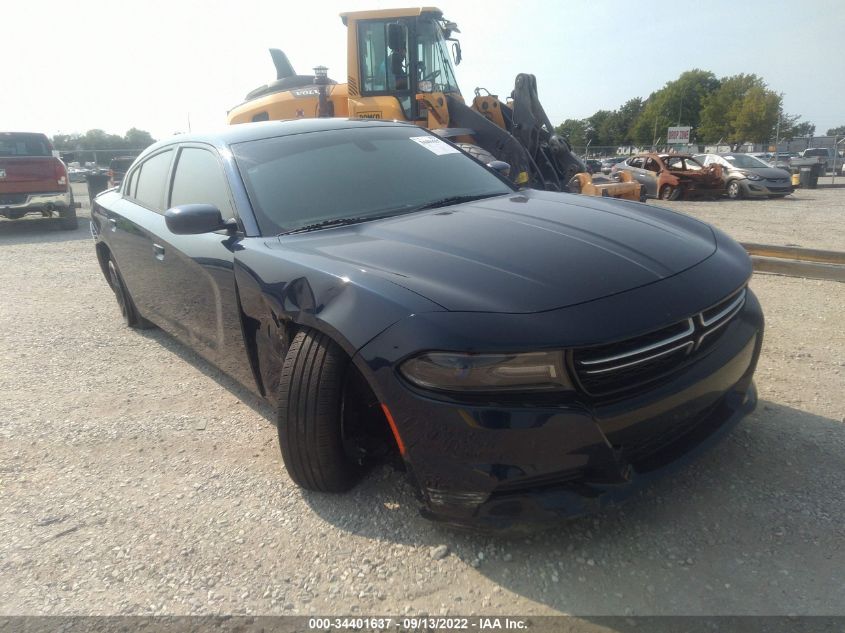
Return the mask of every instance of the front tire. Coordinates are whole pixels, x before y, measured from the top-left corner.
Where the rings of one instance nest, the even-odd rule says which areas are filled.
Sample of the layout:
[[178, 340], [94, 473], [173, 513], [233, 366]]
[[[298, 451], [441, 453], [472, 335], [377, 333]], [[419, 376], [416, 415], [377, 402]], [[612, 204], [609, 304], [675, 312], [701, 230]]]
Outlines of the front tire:
[[727, 191], [727, 195], [730, 199], [734, 200], [738, 200], [743, 198], [742, 188], [738, 180], [733, 180], [728, 184]]
[[342, 423], [343, 415], [344, 389], [347, 371], [351, 369], [349, 360], [341, 348], [324, 334], [311, 330], [302, 330], [295, 335], [283, 362], [278, 395], [278, 433], [282, 457], [289, 475], [298, 486], [310, 490], [324, 492], [343, 492], [352, 487], [360, 477], [364, 469], [348, 457], [344, 448]]

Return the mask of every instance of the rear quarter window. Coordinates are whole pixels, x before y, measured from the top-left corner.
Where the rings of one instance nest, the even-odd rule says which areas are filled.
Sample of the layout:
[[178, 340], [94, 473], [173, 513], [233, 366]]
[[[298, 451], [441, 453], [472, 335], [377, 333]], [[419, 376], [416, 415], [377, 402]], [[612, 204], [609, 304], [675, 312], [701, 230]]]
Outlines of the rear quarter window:
[[143, 205], [158, 212], [162, 212], [166, 182], [174, 151], [170, 149], [159, 153], [144, 161], [140, 166], [140, 170], [135, 177], [137, 184], [133, 197]]

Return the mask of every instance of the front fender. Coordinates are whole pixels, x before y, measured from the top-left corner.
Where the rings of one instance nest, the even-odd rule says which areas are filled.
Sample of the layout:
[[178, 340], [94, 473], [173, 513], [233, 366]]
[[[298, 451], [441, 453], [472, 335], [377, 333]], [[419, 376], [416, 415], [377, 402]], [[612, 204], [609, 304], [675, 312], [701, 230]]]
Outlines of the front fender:
[[315, 262], [297, 260], [294, 252], [267, 248], [263, 241], [245, 240], [244, 248], [235, 254], [235, 276], [241, 308], [244, 337], [259, 388], [265, 397], [275, 404], [282, 363], [292, 338], [300, 328], [307, 327], [324, 333], [337, 343], [350, 357], [380, 333], [398, 321], [415, 313], [444, 310], [440, 306], [409, 290], [373, 275], [331, 262], [319, 267]]

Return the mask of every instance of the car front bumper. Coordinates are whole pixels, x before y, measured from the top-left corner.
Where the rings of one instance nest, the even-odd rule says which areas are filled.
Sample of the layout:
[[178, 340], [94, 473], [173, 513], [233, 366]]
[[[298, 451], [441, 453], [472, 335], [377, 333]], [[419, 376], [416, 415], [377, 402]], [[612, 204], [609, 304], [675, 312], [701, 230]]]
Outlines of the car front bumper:
[[[412, 387], [395, 370], [403, 349], [454, 349], [447, 336], [438, 347], [427, 333], [427, 322], [454, 323], [457, 315], [445, 313], [421, 315], [380, 335], [359, 352], [380, 400], [389, 408], [404, 450], [403, 459], [423, 501], [425, 517], [446, 523], [486, 528], [504, 528], [554, 521], [593, 512], [634, 492], [646, 482], [706, 449], [756, 406], [753, 377], [762, 342], [764, 325], [759, 304], [750, 289], [743, 308], [729, 323], [707, 353], [666, 378], [611, 400], [594, 399], [580, 391], [564, 393], [553, 400], [522, 395], [522, 401], [503, 396], [496, 402], [474, 398], [453, 399]], [[726, 295], [713, 266], [706, 263], [658, 284], [631, 292], [627, 300], [614, 297], [550, 313], [511, 316], [518, 333], [506, 322], [482, 314], [468, 315], [465, 326], [452, 326], [464, 337], [471, 327], [488, 337], [494, 322], [500, 335], [542, 340], [579, 323], [596, 323], [610, 314], [625, 314], [627, 319], [612, 319], [622, 327], [654, 317], [665, 296], [679, 296], [678, 314], [696, 312], [684, 305], [699, 291], [699, 305], [711, 305]], [[741, 284], [749, 271], [721, 269], [721, 283], [735, 275]], [[607, 321], [607, 340], [616, 340], [620, 332]], [[578, 311], [579, 317], [568, 317], [566, 311]]]
[[746, 197], [764, 197], [780, 195], [788, 195], [794, 193], [794, 188], [790, 182], [783, 184], [772, 183], [765, 180], [757, 181], [753, 181], [746, 179], [740, 181], [743, 192]]

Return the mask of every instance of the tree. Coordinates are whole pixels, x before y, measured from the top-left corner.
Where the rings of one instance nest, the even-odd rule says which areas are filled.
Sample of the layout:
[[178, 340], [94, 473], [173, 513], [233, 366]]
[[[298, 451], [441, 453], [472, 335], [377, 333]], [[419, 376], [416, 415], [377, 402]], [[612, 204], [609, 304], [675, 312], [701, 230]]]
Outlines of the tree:
[[828, 129], [826, 133], [829, 136], [845, 136], [845, 125], [834, 128]]
[[559, 135], [567, 139], [572, 146], [578, 148], [583, 148], [587, 142], [586, 134], [588, 125], [585, 120], [567, 119], [556, 128], [555, 132]]
[[143, 149], [156, 142], [149, 132], [142, 130], [133, 127], [125, 133], [124, 139], [127, 148], [134, 149]]
[[740, 102], [736, 115], [732, 122], [734, 143], [738, 145], [748, 141], [762, 143], [773, 137], [780, 110], [782, 98], [777, 93], [760, 86], [753, 86], [744, 96]]
[[60, 134], [53, 137], [52, 142], [56, 150], [75, 153], [74, 159], [82, 161], [95, 160], [103, 164], [122, 151], [138, 151], [156, 142], [148, 132], [133, 127], [122, 137], [118, 135], [107, 133], [100, 129], [89, 130], [83, 135], [77, 134]]
[[649, 145], [664, 137], [669, 126], [682, 125], [698, 128], [701, 121], [702, 103], [720, 88], [720, 82], [712, 72], [698, 69], [694, 69], [683, 73], [675, 80], [666, 83], [664, 87], [649, 96], [629, 131], [632, 142], [641, 145]]
[[816, 126], [808, 122], [799, 122], [801, 117], [798, 115], [791, 115], [785, 114], [781, 116], [780, 127], [780, 138], [787, 140], [795, 138], [803, 138], [814, 136]]
[[753, 74], [740, 74], [722, 79], [720, 87], [704, 100], [701, 115], [700, 137], [707, 142], [725, 142], [736, 148], [749, 141], [764, 142], [774, 137], [783, 97], [768, 88], [761, 78]]

